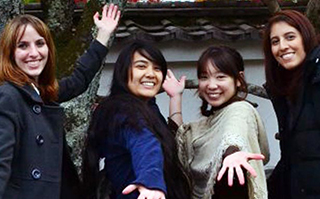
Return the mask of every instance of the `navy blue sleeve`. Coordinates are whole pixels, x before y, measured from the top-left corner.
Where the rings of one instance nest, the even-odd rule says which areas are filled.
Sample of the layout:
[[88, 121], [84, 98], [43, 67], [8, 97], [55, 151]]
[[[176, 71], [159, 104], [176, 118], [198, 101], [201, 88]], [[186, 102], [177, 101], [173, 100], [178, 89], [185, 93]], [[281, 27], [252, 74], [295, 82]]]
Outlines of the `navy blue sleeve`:
[[94, 40], [84, 54], [78, 59], [76, 63], [76, 67], [74, 71], [70, 76], [62, 78], [59, 82], [59, 91], [58, 102], [61, 103], [69, 100], [83, 93], [88, 87], [94, 77], [99, 70], [102, 64], [102, 62], [107, 54], [108, 50], [106, 47], [96, 40]]
[[131, 130], [126, 130], [124, 135], [126, 144], [126, 148], [130, 151], [132, 160], [133, 169], [137, 178], [131, 184], [140, 184], [144, 186], [149, 189], [157, 189], [162, 191], [166, 194], [166, 187], [164, 178], [163, 167], [164, 162], [163, 157], [162, 149], [160, 143], [151, 131], [145, 128], [140, 132], [135, 132]]

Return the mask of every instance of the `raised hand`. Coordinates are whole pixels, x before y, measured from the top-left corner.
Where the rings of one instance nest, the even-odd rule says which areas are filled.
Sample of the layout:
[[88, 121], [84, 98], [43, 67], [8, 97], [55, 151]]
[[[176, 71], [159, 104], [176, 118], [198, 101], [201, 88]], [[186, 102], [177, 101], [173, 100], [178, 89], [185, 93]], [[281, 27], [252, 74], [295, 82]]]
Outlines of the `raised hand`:
[[107, 43], [112, 33], [116, 28], [118, 24], [120, 17], [121, 12], [118, 10], [118, 6], [117, 6], [113, 4], [108, 5], [110, 6], [106, 5], [104, 6], [102, 11], [102, 15], [103, 16], [99, 17], [99, 13], [97, 11], [93, 17], [94, 22], [97, 27], [98, 31], [96, 39], [102, 44], [105, 45], [107, 45]]
[[138, 198], [136, 199], [165, 199], [165, 195], [162, 191], [158, 190], [154, 190], [148, 189], [143, 186], [139, 185], [131, 184], [132, 185], [128, 185], [122, 192], [122, 194], [126, 195], [134, 191], [134, 190], [138, 190], [140, 194]]
[[181, 80], [177, 80], [175, 76], [171, 70], [169, 69], [167, 72], [167, 74], [164, 82], [162, 86], [163, 88], [169, 96], [170, 97], [175, 97], [176, 95], [180, 95], [182, 94], [185, 87], [185, 84], [186, 76], [183, 76], [179, 79]]
[[217, 179], [219, 182], [228, 168], [228, 185], [231, 186], [233, 185], [234, 170], [235, 170], [238, 177], [239, 182], [242, 186], [245, 182], [245, 178], [241, 167], [245, 168], [253, 177], [256, 177], [256, 172], [248, 162], [250, 160], [263, 160], [264, 156], [261, 154], [256, 154], [245, 152], [243, 152], [239, 151], [229, 155], [224, 159], [222, 168], [219, 172]]

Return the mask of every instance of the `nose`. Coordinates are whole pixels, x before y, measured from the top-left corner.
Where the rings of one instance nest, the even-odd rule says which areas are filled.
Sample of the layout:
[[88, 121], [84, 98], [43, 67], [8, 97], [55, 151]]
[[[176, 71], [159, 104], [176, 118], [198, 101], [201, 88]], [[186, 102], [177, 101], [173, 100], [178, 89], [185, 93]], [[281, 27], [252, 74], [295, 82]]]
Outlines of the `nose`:
[[34, 45], [30, 45], [29, 56], [33, 57], [37, 57], [39, 54], [38, 48]]
[[280, 40], [279, 43], [279, 47], [281, 51], [282, 49], [282, 51], [287, 49], [288, 47], [288, 43], [284, 40]]
[[147, 67], [146, 73], [146, 77], [153, 78], [155, 76], [154, 69], [152, 66], [148, 66], [150, 67]]
[[210, 78], [208, 82], [207, 88], [211, 90], [217, 89], [218, 87], [217, 81], [215, 79], [211, 78]]

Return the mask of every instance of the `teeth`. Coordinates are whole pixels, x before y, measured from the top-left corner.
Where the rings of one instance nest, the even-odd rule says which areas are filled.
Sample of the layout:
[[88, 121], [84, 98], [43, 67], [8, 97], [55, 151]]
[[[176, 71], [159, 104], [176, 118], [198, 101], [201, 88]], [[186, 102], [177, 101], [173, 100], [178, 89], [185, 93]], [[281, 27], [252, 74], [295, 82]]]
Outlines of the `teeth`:
[[281, 59], [287, 60], [291, 59], [293, 57], [294, 53], [287, 53], [289, 54], [285, 54], [281, 56], [283, 58]]
[[156, 84], [152, 82], [143, 82], [142, 84], [145, 86], [154, 86]]
[[209, 97], [216, 98], [220, 95], [216, 93], [214, 94], [209, 94], [208, 93]]

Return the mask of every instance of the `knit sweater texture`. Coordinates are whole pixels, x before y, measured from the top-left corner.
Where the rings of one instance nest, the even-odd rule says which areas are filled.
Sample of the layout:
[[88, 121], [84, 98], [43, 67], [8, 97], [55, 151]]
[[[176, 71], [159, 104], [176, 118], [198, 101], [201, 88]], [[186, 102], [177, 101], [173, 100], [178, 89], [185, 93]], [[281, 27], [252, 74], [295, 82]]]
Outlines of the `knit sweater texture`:
[[184, 167], [191, 172], [194, 181], [193, 194], [193, 199], [210, 199], [214, 192], [213, 190], [219, 170], [222, 167], [223, 155], [229, 146], [235, 146], [241, 151], [253, 153], [262, 153], [265, 157], [265, 162], [253, 160], [249, 162], [257, 173], [257, 177], [253, 177], [247, 172], [246, 184], [248, 183], [249, 199], [267, 199], [267, 191], [265, 175], [263, 165], [269, 161], [269, 148], [265, 129], [261, 119], [257, 111], [248, 102], [242, 101], [238, 101], [218, 110], [210, 116], [199, 121], [181, 125], [178, 129], [176, 137], [178, 145], [178, 151], [179, 157]]

